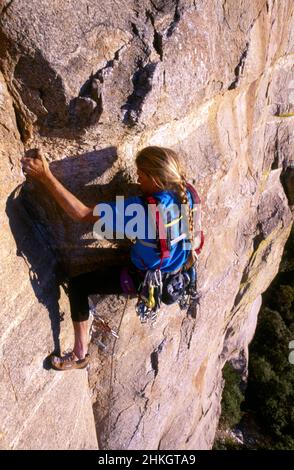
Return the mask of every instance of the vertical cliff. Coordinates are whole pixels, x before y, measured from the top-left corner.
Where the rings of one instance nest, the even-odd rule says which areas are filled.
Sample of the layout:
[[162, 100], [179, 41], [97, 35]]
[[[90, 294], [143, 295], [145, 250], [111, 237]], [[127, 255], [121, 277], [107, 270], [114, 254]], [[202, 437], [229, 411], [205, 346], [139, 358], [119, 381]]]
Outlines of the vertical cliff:
[[[0, 55], [1, 241], [1, 419], [0, 440], [2, 448], [97, 448], [96, 430], [101, 448], [123, 449], [206, 449], [211, 447], [219, 416], [222, 387], [222, 368], [227, 360], [235, 360], [246, 375], [248, 343], [254, 333], [261, 296], [277, 273], [283, 249], [293, 222], [293, 210], [282, 186], [289, 185], [289, 164], [293, 161], [294, 53], [294, 6], [292, 0], [224, 0], [220, 1], [186, 0], [61, 1], [1, 1]], [[175, 306], [162, 309], [155, 328], [141, 326], [134, 310], [134, 302], [121, 298], [95, 299], [97, 310], [119, 330], [120, 340], [108, 339], [108, 352], [99, 351], [93, 340], [91, 347], [93, 359], [89, 371], [75, 371], [59, 374], [48, 369], [45, 358], [52, 350], [71, 346], [71, 326], [68, 301], [60, 282], [64, 277], [126, 255], [127, 247], [94, 240], [91, 228], [72, 222], [38, 184], [26, 183], [20, 172], [20, 159], [25, 146], [40, 146], [50, 162], [53, 173], [87, 204], [130, 192], [135, 181], [134, 155], [138, 148], [153, 144], [171, 147], [183, 155], [191, 182], [195, 183], [203, 201], [203, 222], [206, 241], [199, 265], [200, 310], [196, 320], [189, 318]]]

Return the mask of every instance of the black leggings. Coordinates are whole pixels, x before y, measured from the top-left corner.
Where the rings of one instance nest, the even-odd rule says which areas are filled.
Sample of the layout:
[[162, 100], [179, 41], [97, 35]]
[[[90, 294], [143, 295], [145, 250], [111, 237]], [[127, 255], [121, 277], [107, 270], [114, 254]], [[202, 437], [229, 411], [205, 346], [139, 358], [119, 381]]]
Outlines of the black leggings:
[[[70, 278], [68, 284], [68, 291], [71, 313], [72, 320], [76, 322], [86, 321], [89, 317], [89, 309], [88, 296], [92, 294], [118, 294], [123, 293], [120, 282], [120, 273], [122, 269], [122, 265], [114, 265], [99, 269], [89, 272], [83, 273], [77, 276]], [[135, 287], [138, 288], [142, 278], [137, 269], [132, 265], [128, 265], [128, 271], [134, 282]]]

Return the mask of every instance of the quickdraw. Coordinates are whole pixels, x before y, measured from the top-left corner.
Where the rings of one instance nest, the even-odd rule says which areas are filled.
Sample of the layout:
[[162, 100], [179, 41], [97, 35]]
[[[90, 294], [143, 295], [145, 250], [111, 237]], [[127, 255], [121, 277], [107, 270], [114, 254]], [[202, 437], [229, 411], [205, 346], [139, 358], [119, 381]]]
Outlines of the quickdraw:
[[145, 277], [139, 288], [137, 305], [136, 306], [136, 311], [142, 323], [149, 321], [153, 324], [157, 318], [157, 313], [160, 308], [161, 304], [162, 284], [162, 274], [159, 268], [158, 270], [152, 271], [150, 270], [146, 271]]
[[110, 334], [117, 339], [119, 338], [118, 333], [110, 327], [109, 323], [100, 316], [96, 311], [95, 305], [91, 299], [89, 299], [90, 313], [95, 321], [91, 323], [90, 331], [89, 333], [92, 340], [98, 347], [99, 349], [103, 350], [103, 351], [107, 349], [107, 345], [100, 340], [104, 338], [97, 337], [106, 334]]

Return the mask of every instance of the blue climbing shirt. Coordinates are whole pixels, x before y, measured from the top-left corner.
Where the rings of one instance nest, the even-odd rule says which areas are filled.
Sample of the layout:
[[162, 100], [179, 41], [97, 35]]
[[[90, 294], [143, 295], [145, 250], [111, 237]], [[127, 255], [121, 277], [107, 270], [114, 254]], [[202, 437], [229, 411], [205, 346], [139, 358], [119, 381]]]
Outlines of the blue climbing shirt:
[[[102, 234], [101, 238], [120, 240], [127, 238], [133, 241], [131, 252], [131, 260], [136, 267], [142, 270], [150, 269], [154, 270], [160, 266], [160, 252], [156, 238], [155, 222], [145, 198], [138, 196], [126, 198], [118, 196], [115, 201], [100, 203], [95, 207], [95, 214], [100, 215], [100, 219], [94, 225], [95, 236], [97, 237], [97, 232]], [[187, 227], [184, 223], [183, 212], [177, 194], [172, 191], [162, 191], [151, 194], [156, 200], [166, 227], [169, 227], [171, 238], [170, 257], [163, 259], [160, 269], [164, 272], [172, 272], [177, 270], [186, 262], [189, 252], [189, 242], [183, 238], [181, 240], [181, 235], [187, 231]], [[191, 208], [193, 205], [192, 198], [189, 191], [187, 191], [188, 201]]]

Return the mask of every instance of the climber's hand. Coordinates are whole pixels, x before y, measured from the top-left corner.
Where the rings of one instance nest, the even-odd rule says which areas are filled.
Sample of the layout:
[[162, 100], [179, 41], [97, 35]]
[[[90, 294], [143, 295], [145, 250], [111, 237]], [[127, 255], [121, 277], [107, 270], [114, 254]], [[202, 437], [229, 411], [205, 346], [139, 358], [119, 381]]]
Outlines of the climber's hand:
[[49, 166], [45, 158], [41, 153], [40, 149], [31, 149], [25, 153], [27, 154], [21, 160], [23, 172], [25, 176], [37, 180], [41, 182], [45, 182], [51, 172], [50, 171]]

